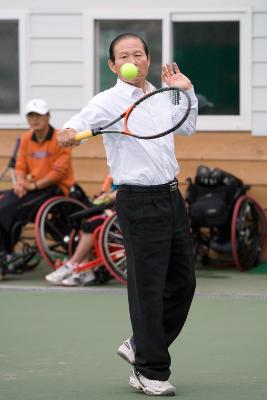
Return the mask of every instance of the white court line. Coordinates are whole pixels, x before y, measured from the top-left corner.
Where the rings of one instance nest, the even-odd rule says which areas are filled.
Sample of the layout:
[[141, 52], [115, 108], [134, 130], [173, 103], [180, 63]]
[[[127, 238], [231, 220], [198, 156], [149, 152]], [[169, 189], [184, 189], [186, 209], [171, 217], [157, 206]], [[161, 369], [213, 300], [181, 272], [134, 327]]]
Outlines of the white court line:
[[[64, 287], [42, 286], [31, 286], [0, 284], [0, 291], [37, 292], [50, 292], [63, 293], [70, 292], [87, 293], [85, 292], [94, 293], [108, 293], [120, 295], [126, 295], [127, 293], [126, 287], [117, 287], [117, 288], [105, 286], [106, 287], [70, 287], [72, 288]], [[220, 292], [206, 292], [196, 291], [195, 297], [206, 298], [231, 299], [246, 299], [267, 300], [267, 293], [247, 292], [226, 292], [228, 293]]]

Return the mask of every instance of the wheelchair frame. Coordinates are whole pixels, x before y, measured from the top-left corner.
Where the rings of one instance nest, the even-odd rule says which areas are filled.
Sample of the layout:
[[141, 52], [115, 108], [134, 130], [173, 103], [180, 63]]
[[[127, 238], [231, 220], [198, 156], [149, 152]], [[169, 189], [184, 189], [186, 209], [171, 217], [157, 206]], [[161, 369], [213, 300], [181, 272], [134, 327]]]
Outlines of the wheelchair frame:
[[[87, 218], [97, 214], [101, 216], [108, 206], [104, 204], [93, 207], [89, 207], [83, 203], [70, 197], [58, 196], [46, 201], [41, 207], [36, 215], [35, 224], [35, 232], [36, 238], [40, 252], [46, 261], [54, 270], [63, 264], [64, 260], [72, 255], [79, 240], [80, 232], [80, 225], [83, 218]], [[127, 273], [126, 258], [123, 244], [123, 240], [116, 214], [112, 211], [111, 215], [103, 216], [103, 224], [95, 229], [93, 233], [93, 249], [94, 259], [76, 268], [75, 271], [80, 272], [103, 266], [119, 281], [125, 284], [127, 280]]]
[[[13, 251], [11, 256], [3, 255], [0, 260], [0, 280], [2, 280], [5, 274], [16, 273], [16, 274], [25, 272], [33, 270], [39, 263], [41, 259], [37, 245], [35, 245], [35, 238], [30, 234], [27, 235], [27, 224], [17, 221], [12, 228], [13, 233], [13, 237], [15, 237], [16, 230], [21, 231], [19, 234], [19, 239], [16, 243], [12, 243]], [[7, 165], [0, 174], [0, 182], [9, 182], [16, 183], [15, 174], [14, 172], [17, 154], [19, 148], [20, 142], [20, 138], [17, 138], [15, 144], [13, 148], [12, 154]], [[4, 193], [1, 190], [0, 193]]]
[[[228, 235], [229, 241], [223, 244], [216, 243], [215, 236], [220, 237], [220, 231], [224, 227], [208, 226], [196, 227], [191, 224], [192, 238], [193, 236], [194, 257], [195, 263], [200, 256], [203, 265], [206, 265], [213, 261], [220, 266], [233, 265], [241, 271], [247, 270], [257, 265], [261, 253], [266, 245], [267, 233], [267, 220], [265, 212], [255, 199], [245, 193], [250, 189], [250, 186], [242, 184], [236, 194], [229, 207], [229, 212], [228, 219], [230, 219], [227, 225], [229, 229]], [[188, 205], [189, 216], [190, 221], [190, 208], [191, 204], [187, 197], [191, 187], [196, 184], [189, 178], [186, 183], [188, 183], [186, 200]], [[213, 251], [215, 257], [209, 257]]]

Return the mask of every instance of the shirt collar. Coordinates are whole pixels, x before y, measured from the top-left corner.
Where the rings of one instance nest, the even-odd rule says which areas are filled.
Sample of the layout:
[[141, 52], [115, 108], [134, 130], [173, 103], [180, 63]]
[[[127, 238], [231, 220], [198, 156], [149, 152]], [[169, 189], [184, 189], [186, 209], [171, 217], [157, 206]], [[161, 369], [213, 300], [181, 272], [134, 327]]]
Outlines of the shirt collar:
[[[138, 96], [139, 98], [143, 96], [144, 96], [144, 94], [143, 90], [137, 87], [127, 83], [123, 81], [118, 78], [117, 81], [116, 88], [123, 92], [130, 98], [136, 97]], [[150, 82], [146, 81], [147, 88], [147, 92], [149, 93], [154, 90], [155, 90], [155, 88]]]
[[[54, 130], [54, 128], [50, 125], [49, 124], [49, 129], [47, 134], [44, 140], [43, 139], [43, 143], [45, 141], [51, 140], [53, 136]], [[31, 140], [35, 142], [38, 142], [37, 137], [34, 131], [33, 131], [32, 135]]]

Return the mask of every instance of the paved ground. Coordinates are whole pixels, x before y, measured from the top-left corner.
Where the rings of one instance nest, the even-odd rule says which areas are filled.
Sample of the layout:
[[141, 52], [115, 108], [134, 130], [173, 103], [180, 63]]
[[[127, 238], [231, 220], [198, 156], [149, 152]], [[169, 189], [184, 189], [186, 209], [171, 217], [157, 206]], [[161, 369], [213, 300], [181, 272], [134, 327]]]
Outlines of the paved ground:
[[[0, 285], [1, 324], [0, 329], [0, 400], [122, 400], [141, 399], [142, 395], [129, 390], [128, 379], [131, 368], [115, 354], [118, 344], [130, 334], [127, 300], [125, 287], [114, 281], [104, 287], [74, 289], [52, 288], [42, 279], [49, 268], [42, 264], [36, 271], [16, 277], [12, 276]], [[198, 290], [191, 309], [188, 320], [180, 336], [170, 350], [172, 358], [172, 370], [171, 381], [177, 388], [177, 398], [184, 400], [262, 400], [267, 398], [267, 381], [266, 377], [267, 357], [266, 339], [267, 335], [267, 273], [242, 273], [233, 269], [206, 269], [198, 267], [197, 272]]]

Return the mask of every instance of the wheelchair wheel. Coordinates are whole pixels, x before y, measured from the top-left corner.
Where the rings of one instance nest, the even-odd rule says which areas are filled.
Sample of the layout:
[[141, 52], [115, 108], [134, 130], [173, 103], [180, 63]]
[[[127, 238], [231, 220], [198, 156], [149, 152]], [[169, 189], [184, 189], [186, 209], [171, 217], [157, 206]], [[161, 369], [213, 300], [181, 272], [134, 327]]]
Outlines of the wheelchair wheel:
[[79, 240], [79, 234], [78, 221], [72, 221], [70, 215], [88, 208], [87, 206], [78, 200], [67, 197], [60, 196], [52, 198], [45, 202], [39, 210], [36, 217], [35, 226], [36, 239], [40, 252], [48, 264], [54, 269], [61, 265], [68, 256], [69, 248], [70, 247], [69, 242], [72, 241], [72, 247], [74, 242]]
[[116, 213], [115, 213], [106, 219], [101, 228], [99, 236], [99, 251], [102, 259], [105, 266], [108, 270], [116, 279], [125, 284], [126, 284], [127, 280], [127, 265], [125, 251], [123, 243], [123, 239], [119, 224]]
[[12, 244], [12, 255], [9, 259], [7, 263], [7, 268], [8, 272], [17, 273], [21, 273], [25, 272], [30, 271], [36, 268], [41, 260], [41, 256], [35, 240], [34, 229], [33, 225], [30, 223], [23, 225], [20, 220], [12, 225], [11, 235], [14, 241]]
[[259, 256], [262, 250], [266, 236], [266, 219], [263, 211], [260, 206], [256, 203], [254, 199], [244, 195], [239, 198], [236, 203], [233, 212], [231, 227], [231, 236], [232, 254], [236, 267], [242, 270], [247, 270], [256, 265], [259, 260]]

